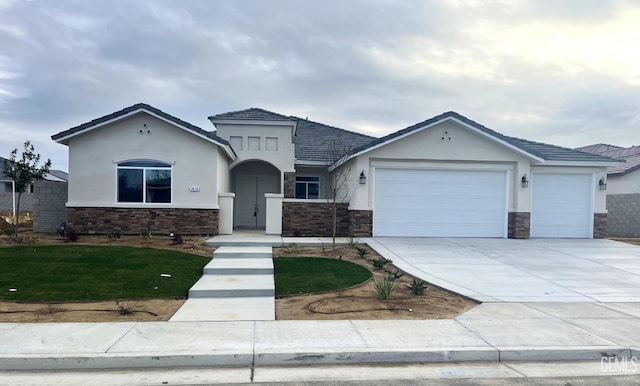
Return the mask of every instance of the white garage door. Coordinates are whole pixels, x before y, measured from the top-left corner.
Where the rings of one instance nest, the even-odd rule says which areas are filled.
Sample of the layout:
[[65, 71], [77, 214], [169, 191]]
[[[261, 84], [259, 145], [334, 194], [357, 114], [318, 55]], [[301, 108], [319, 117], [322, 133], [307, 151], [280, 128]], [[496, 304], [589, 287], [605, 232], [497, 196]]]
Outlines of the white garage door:
[[588, 174], [566, 174], [532, 173], [532, 187], [530, 237], [580, 238], [591, 238], [593, 218], [592, 198], [593, 190], [592, 176]]
[[383, 169], [377, 168], [375, 172], [373, 223], [373, 236], [422, 237], [506, 237], [507, 203], [506, 171], [466, 171], [403, 169]]

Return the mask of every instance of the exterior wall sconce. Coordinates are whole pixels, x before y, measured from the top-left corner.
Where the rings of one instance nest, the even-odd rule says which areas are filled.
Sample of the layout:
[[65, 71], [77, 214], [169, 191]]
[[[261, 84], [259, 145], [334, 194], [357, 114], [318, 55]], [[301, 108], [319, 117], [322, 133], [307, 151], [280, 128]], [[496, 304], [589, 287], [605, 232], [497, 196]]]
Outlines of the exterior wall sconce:
[[366, 178], [367, 178], [364, 173], [364, 170], [360, 173], [359, 178], [359, 184], [365, 184], [366, 182]]
[[604, 177], [602, 177], [599, 181], [598, 186], [599, 184], [599, 190], [606, 190], [606, 187], [607, 185]]
[[522, 176], [521, 180], [521, 184], [522, 188], [527, 188], [529, 183], [528, 179], [527, 178], [526, 174]]

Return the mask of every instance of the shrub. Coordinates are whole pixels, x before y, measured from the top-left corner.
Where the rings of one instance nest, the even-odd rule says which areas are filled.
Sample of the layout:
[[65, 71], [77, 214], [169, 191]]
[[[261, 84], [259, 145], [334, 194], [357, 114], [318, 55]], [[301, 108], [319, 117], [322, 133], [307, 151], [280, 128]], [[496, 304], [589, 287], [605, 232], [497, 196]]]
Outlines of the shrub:
[[292, 243], [287, 246], [287, 252], [290, 253], [297, 253], [300, 251], [300, 247], [299, 245], [295, 243]]
[[78, 241], [79, 237], [79, 235], [77, 231], [73, 228], [66, 228], [66, 241], [69, 242], [74, 242]]
[[378, 299], [383, 300], [388, 300], [396, 287], [396, 282], [385, 277], [385, 278], [379, 281], [374, 280], [374, 285], [376, 294]]
[[180, 233], [174, 232], [170, 233], [170, 235], [172, 239], [172, 245], [183, 244], [184, 242], [183, 238]]
[[425, 290], [428, 288], [426, 288], [426, 284], [424, 281], [420, 280], [414, 278], [411, 283], [408, 286], [412, 294], [417, 295], [423, 295]]
[[143, 239], [148, 241], [149, 240], [152, 238], [152, 234], [151, 231], [147, 230], [145, 230], [141, 232], [141, 236]]
[[107, 236], [110, 240], [114, 240], [122, 238], [121, 237], [121, 233], [120, 231], [116, 229], [117, 230], [113, 230], [108, 233]]
[[365, 248], [357, 246], [355, 246], [355, 250], [356, 249], [358, 254], [361, 258], [365, 258], [365, 256], [370, 252]]
[[384, 266], [392, 261], [383, 257], [379, 257], [378, 259], [374, 259], [368, 260], [371, 262], [375, 269], [380, 270], [384, 268]]
[[404, 274], [397, 270], [393, 271], [386, 271], [385, 276], [386, 279], [388, 279], [392, 281], [396, 281], [401, 278]]
[[348, 246], [355, 249], [358, 245], [357, 239], [353, 239], [355, 238], [352, 236], [349, 238], [348, 245]]

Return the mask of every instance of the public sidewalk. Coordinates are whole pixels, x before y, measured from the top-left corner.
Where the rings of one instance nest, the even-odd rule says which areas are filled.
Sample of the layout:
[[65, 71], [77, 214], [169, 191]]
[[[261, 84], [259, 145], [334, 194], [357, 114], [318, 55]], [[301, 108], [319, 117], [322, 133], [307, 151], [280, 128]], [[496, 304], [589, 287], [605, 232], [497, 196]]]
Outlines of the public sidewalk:
[[493, 303], [481, 305], [455, 319], [443, 320], [306, 321], [178, 322], [14, 324], [8, 323], [0, 324], [0, 370], [101, 369], [186, 367], [199, 366], [241, 367], [374, 363], [417, 363], [599, 360], [603, 357], [640, 358], [640, 304], [544, 304]]

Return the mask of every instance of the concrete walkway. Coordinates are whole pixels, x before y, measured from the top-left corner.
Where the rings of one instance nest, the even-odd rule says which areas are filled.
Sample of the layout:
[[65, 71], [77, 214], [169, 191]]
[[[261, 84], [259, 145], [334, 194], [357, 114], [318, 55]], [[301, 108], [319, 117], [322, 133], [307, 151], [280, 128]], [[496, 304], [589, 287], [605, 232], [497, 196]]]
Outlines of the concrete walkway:
[[[243, 231], [235, 231], [230, 235], [221, 235], [215, 236], [205, 241], [205, 245], [214, 247], [225, 246], [260, 246], [283, 247], [295, 244], [299, 246], [310, 246], [327, 247], [331, 246], [333, 241], [331, 237], [285, 237], [278, 235], [267, 235], [262, 231], [257, 231], [245, 230]], [[349, 244], [350, 238], [344, 237], [336, 237], [336, 244]]]
[[603, 357], [640, 358], [640, 303], [614, 304], [583, 304], [576, 307], [560, 303], [519, 304], [515, 303], [494, 303], [481, 305], [455, 319], [446, 320], [298, 321], [181, 322], [16, 324], [10, 323], [0, 324], [0, 370], [146, 368], [204, 366], [255, 366], [326, 364], [449, 362], [599, 360]]
[[204, 267], [202, 278], [196, 282], [189, 291], [189, 297], [182, 307], [171, 317], [170, 322], [199, 321], [263, 320], [275, 320], [275, 290], [272, 248], [255, 246], [247, 247], [238, 247], [224, 246], [218, 248], [213, 254], [213, 260]]

